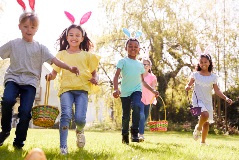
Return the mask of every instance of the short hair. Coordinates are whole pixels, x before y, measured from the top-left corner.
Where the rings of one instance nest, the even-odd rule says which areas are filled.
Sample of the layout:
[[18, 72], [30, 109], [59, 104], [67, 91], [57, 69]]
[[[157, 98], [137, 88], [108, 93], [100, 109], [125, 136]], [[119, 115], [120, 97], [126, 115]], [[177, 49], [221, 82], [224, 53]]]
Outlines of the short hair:
[[133, 38], [129, 38], [126, 42], [125, 47], [127, 47], [127, 46], [130, 41], [134, 41], [138, 42], [138, 43], [140, 47], [140, 44], [138, 40], [139, 39]]
[[19, 20], [19, 24], [21, 24], [25, 22], [29, 19], [31, 24], [36, 27], [40, 26], [39, 25], [39, 21], [38, 17], [35, 13], [29, 12], [24, 12], [24, 13], [20, 15]]

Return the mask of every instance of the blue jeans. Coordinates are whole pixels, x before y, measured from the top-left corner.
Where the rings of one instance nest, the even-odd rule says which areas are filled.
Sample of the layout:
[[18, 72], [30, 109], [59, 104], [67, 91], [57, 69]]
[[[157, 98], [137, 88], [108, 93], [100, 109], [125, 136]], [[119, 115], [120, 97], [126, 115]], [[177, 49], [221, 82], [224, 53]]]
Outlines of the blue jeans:
[[142, 94], [142, 92], [140, 91], [135, 91], [137, 92], [133, 92], [129, 97], [121, 97], [122, 107], [122, 135], [128, 135], [129, 133], [129, 125], [131, 109], [132, 107], [132, 126], [130, 127], [131, 129], [131, 134], [133, 134], [135, 135], [139, 133], [139, 129], [140, 112], [140, 108], [142, 104], [141, 100]]
[[[71, 121], [73, 113], [76, 126], [78, 131], [82, 131], [85, 126], [86, 122], [86, 115], [88, 104], [88, 92], [79, 90], [73, 90], [62, 93], [60, 96], [61, 110], [60, 124], [59, 128], [60, 136], [60, 147], [67, 147], [67, 141], [69, 126], [69, 125]], [[75, 115], [73, 112], [73, 102], [75, 105]]]
[[2, 107], [2, 120], [1, 118], [2, 131], [6, 132], [10, 132], [11, 131], [11, 127], [13, 111], [13, 107], [17, 101], [16, 102], [16, 98], [20, 95], [20, 105], [18, 108], [18, 114], [19, 122], [17, 125], [15, 133], [16, 134], [16, 138], [14, 139], [14, 143], [16, 143], [22, 146], [24, 145], [22, 142], [26, 140], [29, 123], [31, 119], [31, 111], [35, 97], [36, 93], [36, 88], [30, 85], [20, 85], [14, 82], [10, 81], [5, 84], [5, 87], [1, 103]]
[[144, 105], [144, 103], [140, 109], [140, 115], [139, 130], [139, 134], [144, 134], [145, 125], [147, 121], [149, 114], [150, 104], [148, 105]]

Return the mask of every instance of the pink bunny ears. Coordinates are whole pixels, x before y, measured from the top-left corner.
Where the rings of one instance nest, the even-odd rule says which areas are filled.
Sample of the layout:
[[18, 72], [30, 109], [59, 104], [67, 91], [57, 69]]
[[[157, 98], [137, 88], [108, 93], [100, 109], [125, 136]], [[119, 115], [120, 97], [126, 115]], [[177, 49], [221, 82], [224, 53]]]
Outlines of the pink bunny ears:
[[[35, 9], [34, 10], [35, 4], [35, 0], [29, 0], [29, 5], [33, 13], [34, 13]], [[25, 3], [21, 0], [17, 0], [18, 4], [22, 7], [23, 11], [26, 12], [26, 7]]]
[[203, 55], [207, 56], [209, 60], [211, 60], [210, 51], [211, 47], [209, 44], [205, 49], [203, 53], [199, 45], [199, 44], [196, 46], [196, 50], [199, 56]]
[[22, 7], [23, 11], [23, 14], [21, 14], [19, 19], [19, 23], [21, 23], [21, 21], [24, 17], [28, 16], [35, 15], [35, 7], [34, 9], [35, 5], [35, 0], [29, 0], [29, 5], [31, 9], [31, 12], [27, 12], [26, 10], [26, 6], [24, 2], [21, 0], [17, 0], [18, 4]]
[[[85, 23], [87, 22], [90, 17], [92, 13], [91, 11], [86, 13], [85, 13], [82, 17], [79, 24], [80, 26]], [[73, 24], [74, 24], [75, 20], [74, 16], [70, 13], [66, 11], [64, 11], [65, 14], [69, 21]], [[83, 28], [82, 28], [84, 33], [83, 34], [84, 37], [85, 33], [85, 32]]]

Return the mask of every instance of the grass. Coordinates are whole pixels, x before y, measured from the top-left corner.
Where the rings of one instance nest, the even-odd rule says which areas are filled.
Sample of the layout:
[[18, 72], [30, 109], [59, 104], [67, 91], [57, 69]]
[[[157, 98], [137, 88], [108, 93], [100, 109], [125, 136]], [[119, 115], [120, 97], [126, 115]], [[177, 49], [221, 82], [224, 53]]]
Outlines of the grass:
[[121, 143], [121, 135], [120, 131], [85, 131], [86, 141], [86, 146], [82, 149], [77, 149], [75, 141], [75, 134], [74, 130], [70, 130], [68, 137], [68, 147], [69, 154], [66, 156], [59, 154], [59, 131], [56, 129], [29, 129], [27, 140], [22, 150], [14, 150], [12, 143], [15, 136], [15, 129], [13, 129], [9, 138], [5, 141], [3, 146], [0, 147], [0, 160], [23, 160], [27, 153], [33, 148], [39, 147], [44, 150], [48, 160], [155, 160], [205, 160], [236, 160], [239, 156], [239, 136], [209, 135], [207, 142], [211, 145], [207, 146], [200, 146], [199, 141], [193, 141], [191, 133], [187, 132], [146, 132], [145, 136], [146, 140], [142, 143], [131, 143], [127, 145]]

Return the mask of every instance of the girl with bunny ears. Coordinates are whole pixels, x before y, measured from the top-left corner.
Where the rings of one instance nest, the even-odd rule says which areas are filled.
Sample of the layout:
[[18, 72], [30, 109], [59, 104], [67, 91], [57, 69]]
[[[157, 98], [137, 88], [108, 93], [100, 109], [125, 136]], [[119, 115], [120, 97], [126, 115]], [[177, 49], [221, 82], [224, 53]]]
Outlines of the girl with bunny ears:
[[[139, 131], [140, 109], [143, 105], [141, 101], [142, 95], [142, 84], [154, 94], [156, 95], [160, 94], [151, 87], [144, 81], [143, 74], [145, 70], [141, 62], [136, 59], [139, 53], [140, 49], [140, 45], [137, 39], [141, 34], [141, 32], [136, 32], [135, 38], [132, 38], [130, 33], [127, 29], [123, 29], [123, 31], [129, 38], [126, 43], [125, 49], [128, 53], [128, 56], [118, 61], [117, 65], [117, 69], [113, 80], [114, 86], [114, 90], [113, 94], [114, 98], [121, 97], [122, 107], [122, 143], [129, 144], [129, 123], [130, 119], [131, 109], [133, 110], [132, 115], [132, 126], [130, 127], [131, 137], [131, 142], [139, 142], [139, 138], [138, 135]], [[121, 91], [119, 90], [118, 85], [118, 80], [121, 73], [122, 78], [121, 85]]]
[[[149, 112], [150, 106], [153, 102], [154, 106], [157, 102], [155, 98], [154, 98], [155, 96], [151, 91], [146, 88], [147, 87], [142, 86], [142, 96], [141, 100], [143, 103], [144, 104], [142, 109], [140, 110], [140, 114], [139, 131], [139, 139], [140, 141], [144, 141], [144, 134], [145, 124], [147, 121], [149, 114]], [[148, 83], [153, 89], [156, 89], [157, 83], [157, 77], [153, 74], [151, 69], [152, 65], [151, 59], [150, 61], [148, 54], [147, 56], [142, 59], [142, 61], [144, 66], [145, 72], [143, 73], [144, 81]]]
[[13, 107], [17, 101], [16, 100], [17, 97], [20, 96], [20, 105], [18, 109], [18, 114], [19, 122], [17, 125], [15, 135], [16, 133], [16, 138], [14, 139], [13, 146], [17, 149], [21, 149], [24, 145], [24, 141], [26, 140], [29, 123], [31, 119], [31, 111], [35, 98], [36, 93], [36, 89], [39, 85], [39, 83], [41, 76], [41, 72], [43, 63], [46, 62], [50, 64], [54, 63], [55, 65], [78, 75], [80, 71], [75, 67], [71, 67], [61, 61], [52, 55], [48, 49], [48, 48], [33, 39], [34, 36], [38, 29], [39, 22], [37, 16], [34, 11], [35, 1], [33, 0], [29, 0], [29, 4], [32, 10], [31, 12], [26, 12], [26, 8], [25, 3], [21, 0], [17, 0], [18, 4], [22, 6], [24, 13], [20, 16], [19, 21], [19, 28], [22, 34], [22, 38], [18, 38], [10, 41], [0, 47], [0, 57], [3, 59], [10, 58], [10, 65], [7, 70], [4, 79], [4, 83], [5, 87], [1, 103], [2, 109], [2, 113], [1, 124], [2, 132], [0, 132], [0, 146], [2, 146], [6, 138], [10, 135], [11, 127], [11, 121], [13, 112]]
[[192, 95], [192, 98], [193, 106], [197, 106], [201, 107], [201, 115], [199, 116], [199, 120], [197, 125], [196, 125], [194, 130], [193, 135], [194, 140], [198, 140], [201, 135], [201, 145], [207, 145], [205, 141], [207, 137], [209, 129], [209, 123], [214, 123], [213, 116], [212, 94], [212, 88], [213, 88], [216, 95], [225, 100], [230, 104], [232, 104], [232, 100], [225, 96], [220, 90], [218, 86], [218, 77], [216, 74], [212, 73], [213, 67], [212, 61], [209, 50], [210, 46], [207, 47], [204, 52], [202, 52], [200, 47], [198, 44], [196, 48], [198, 55], [199, 53], [199, 61], [196, 67], [196, 72], [193, 72], [189, 81], [185, 88], [186, 90], [187, 91], [191, 89], [193, 84], [194, 86], [194, 91]]
[[[76, 143], [79, 148], [85, 147], [85, 140], [84, 129], [86, 122], [86, 115], [88, 104], [88, 94], [94, 93], [98, 87], [98, 76], [96, 71], [98, 67], [99, 63], [100, 57], [96, 55], [89, 52], [93, 47], [92, 41], [88, 38], [87, 34], [81, 25], [87, 21], [90, 18], [91, 12], [84, 14], [79, 25], [74, 24], [74, 17], [69, 12], [65, 12], [67, 18], [71, 21], [72, 25], [71, 25], [63, 31], [59, 39], [57, 40], [60, 46], [59, 51], [56, 56], [61, 60], [70, 64], [79, 67], [80, 73], [78, 77], [73, 76], [68, 72], [54, 65], [52, 66], [53, 70], [47, 77], [51, 80], [55, 79], [58, 73], [58, 94], [60, 98], [61, 108], [60, 127], [59, 125], [60, 137], [60, 146], [61, 154], [65, 155], [68, 153], [67, 140], [70, 123], [73, 115], [75, 120], [76, 128]], [[73, 103], [75, 107], [75, 114], [72, 113], [73, 109]]]

